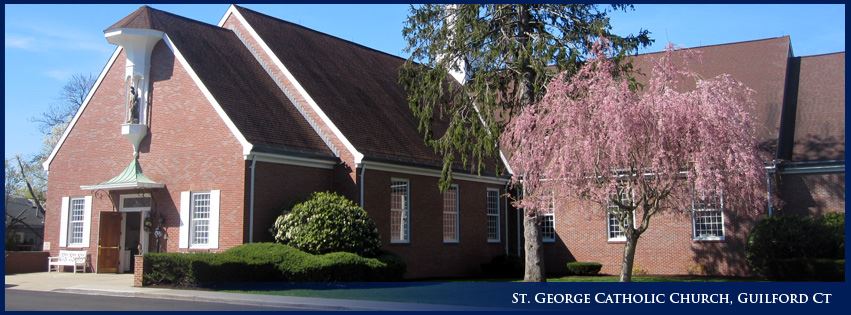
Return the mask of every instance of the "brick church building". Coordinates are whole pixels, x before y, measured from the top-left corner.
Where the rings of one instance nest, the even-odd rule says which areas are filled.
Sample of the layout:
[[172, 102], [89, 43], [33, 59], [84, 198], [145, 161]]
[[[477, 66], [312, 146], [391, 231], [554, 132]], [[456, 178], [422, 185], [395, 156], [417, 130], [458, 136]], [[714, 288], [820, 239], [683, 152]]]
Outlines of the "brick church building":
[[[104, 30], [105, 38], [117, 47], [78, 112], [43, 166], [49, 171], [47, 209], [53, 209], [45, 219], [45, 249], [56, 255], [59, 250], [87, 250], [95, 272], [131, 272], [133, 255], [151, 252], [218, 252], [244, 243], [273, 241], [270, 227], [281, 211], [319, 191], [335, 191], [360, 204], [376, 222], [384, 249], [398, 254], [407, 262], [409, 278], [465, 276], [481, 273], [481, 265], [498, 255], [522, 255], [521, 214], [509, 204], [508, 175], [489, 171], [477, 175], [457, 168], [452, 188], [442, 193], [438, 189], [442, 161], [423, 141], [398, 80], [398, 71], [405, 59], [234, 5], [215, 26], [144, 6]], [[694, 272], [741, 275], [748, 273], [744, 260], [744, 238], [752, 225], [769, 211], [814, 214], [844, 210], [844, 53], [799, 57], [793, 56], [789, 36], [739, 43], [701, 47], [704, 61], [699, 71], [708, 75], [729, 73], [757, 92], [757, 107], [753, 109], [766, 150], [777, 159], [767, 161], [768, 181], [785, 204], [750, 218], [720, 208], [663, 217], [641, 239], [635, 264], [653, 274], [680, 274]], [[557, 273], [567, 260], [600, 261], [611, 274], [618, 269], [623, 244], [605, 215], [593, 216], [578, 203], [559, 204], [544, 220], [545, 252], [549, 269]], [[638, 67], [653, 53], [636, 57]]]

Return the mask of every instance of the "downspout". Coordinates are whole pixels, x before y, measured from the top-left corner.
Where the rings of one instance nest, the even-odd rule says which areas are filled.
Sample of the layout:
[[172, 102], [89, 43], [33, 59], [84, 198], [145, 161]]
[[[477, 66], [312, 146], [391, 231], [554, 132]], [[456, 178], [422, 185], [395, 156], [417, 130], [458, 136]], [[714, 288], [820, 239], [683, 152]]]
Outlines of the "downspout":
[[[766, 175], [767, 193], [766, 198], [767, 196], [767, 203], [768, 217], [771, 217], [773, 214], [773, 209], [771, 195], [772, 194], [771, 189], [771, 174], [767, 170]], [[771, 169], [774, 170], [776, 166], [772, 166]]]
[[[506, 196], [504, 200], [505, 218], [504, 227], [505, 225], [504, 231], [505, 229], [504, 247], [505, 255], [509, 255], [509, 228], [508, 219], [509, 213], [508, 200], [508, 196]], [[509, 190], [509, 189], [507, 184], [505, 188], [507, 195]]]
[[249, 243], [253, 243], [254, 220], [254, 216], [255, 182], [256, 157], [257, 155], [252, 155], [251, 170], [250, 176], [249, 209]]
[[361, 166], [360, 179], [360, 195], [359, 199], [360, 207], [364, 209], [364, 177], [366, 168], [366, 164], [362, 162]]

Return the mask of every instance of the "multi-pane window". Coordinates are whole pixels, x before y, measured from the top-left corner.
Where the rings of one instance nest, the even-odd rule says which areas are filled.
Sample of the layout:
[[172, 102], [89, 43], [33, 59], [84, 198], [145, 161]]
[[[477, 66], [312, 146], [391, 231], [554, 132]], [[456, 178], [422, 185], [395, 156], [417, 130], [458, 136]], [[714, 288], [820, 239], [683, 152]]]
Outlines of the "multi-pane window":
[[458, 186], [453, 185], [443, 193], [443, 241], [447, 243], [459, 242], [459, 217]]
[[391, 242], [404, 243], [410, 241], [410, 229], [409, 214], [410, 210], [409, 189], [409, 182], [404, 179], [392, 179], [391, 182], [391, 237]]
[[617, 200], [622, 204], [627, 205], [632, 203], [632, 196], [630, 190], [620, 185], [615, 192], [610, 195], [609, 203], [607, 206], [607, 227], [608, 239], [611, 241], [622, 241], [626, 240], [626, 235], [623, 228], [621, 226], [618, 216], [622, 211], [618, 205], [612, 200]]
[[69, 246], [79, 245], [83, 245], [84, 233], [84, 224], [85, 202], [85, 198], [74, 198], [70, 200], [69, 212], [68, 229], [68, 242]]
[[495, 189], [488, 189], [486, 197], [487, 201], [487, 224], [488, 242], [500, 242], [500, 219], [499, 196], [499, 191]]
[[543, 242], [554, 242], [555, 240], [554, 214], [555, 206], [555, 201], [553, 196], [551, 196], [547, 208], [541, 213], [542, 217], [541, 218], [540, 231]]
[[191, 192], [190, 207], [190, 244], [193, 246], [201, 246], [209, 244], [210, 220], [211, 205], [210, 200], [210, 192]]
[[714, 194], [709, 196], [694, 196], [692, 204], [693, 230], [693, 238], [696, 240], [720, 240], [724, 238], [723, 198], [723, 196], [718, 194]]

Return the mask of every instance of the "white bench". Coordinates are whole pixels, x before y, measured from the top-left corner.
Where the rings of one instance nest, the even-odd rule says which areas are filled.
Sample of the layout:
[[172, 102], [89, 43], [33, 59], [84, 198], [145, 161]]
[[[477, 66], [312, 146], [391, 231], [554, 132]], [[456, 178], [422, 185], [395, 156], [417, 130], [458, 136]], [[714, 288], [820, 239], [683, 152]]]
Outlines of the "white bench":
[[75, 274], [80, 267], [84, 273], [88, 264], [88, 257], [86, 251], [74, 251], [60, 250], [58, 256], [49, 257], [48, 266], [48, 273], [53, 269], [53, 266], [58, 266], [57, 270], [61, 271], [64, 266], [72, 266]]

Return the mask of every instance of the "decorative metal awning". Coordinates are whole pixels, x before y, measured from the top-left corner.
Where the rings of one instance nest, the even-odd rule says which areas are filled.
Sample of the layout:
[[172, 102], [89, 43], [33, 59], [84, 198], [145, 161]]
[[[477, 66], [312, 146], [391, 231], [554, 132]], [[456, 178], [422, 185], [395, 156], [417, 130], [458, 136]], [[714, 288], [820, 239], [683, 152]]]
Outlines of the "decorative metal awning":
[[120, 174], [109, 180], [99, 184], [93, 185], [85, 185], [79, 186], [83, 190], [122, 190], [146, 188], [163, 188], [164, 184], [154, 182], [143, 174], [136, 158], [134, 158], [131, 162]]

